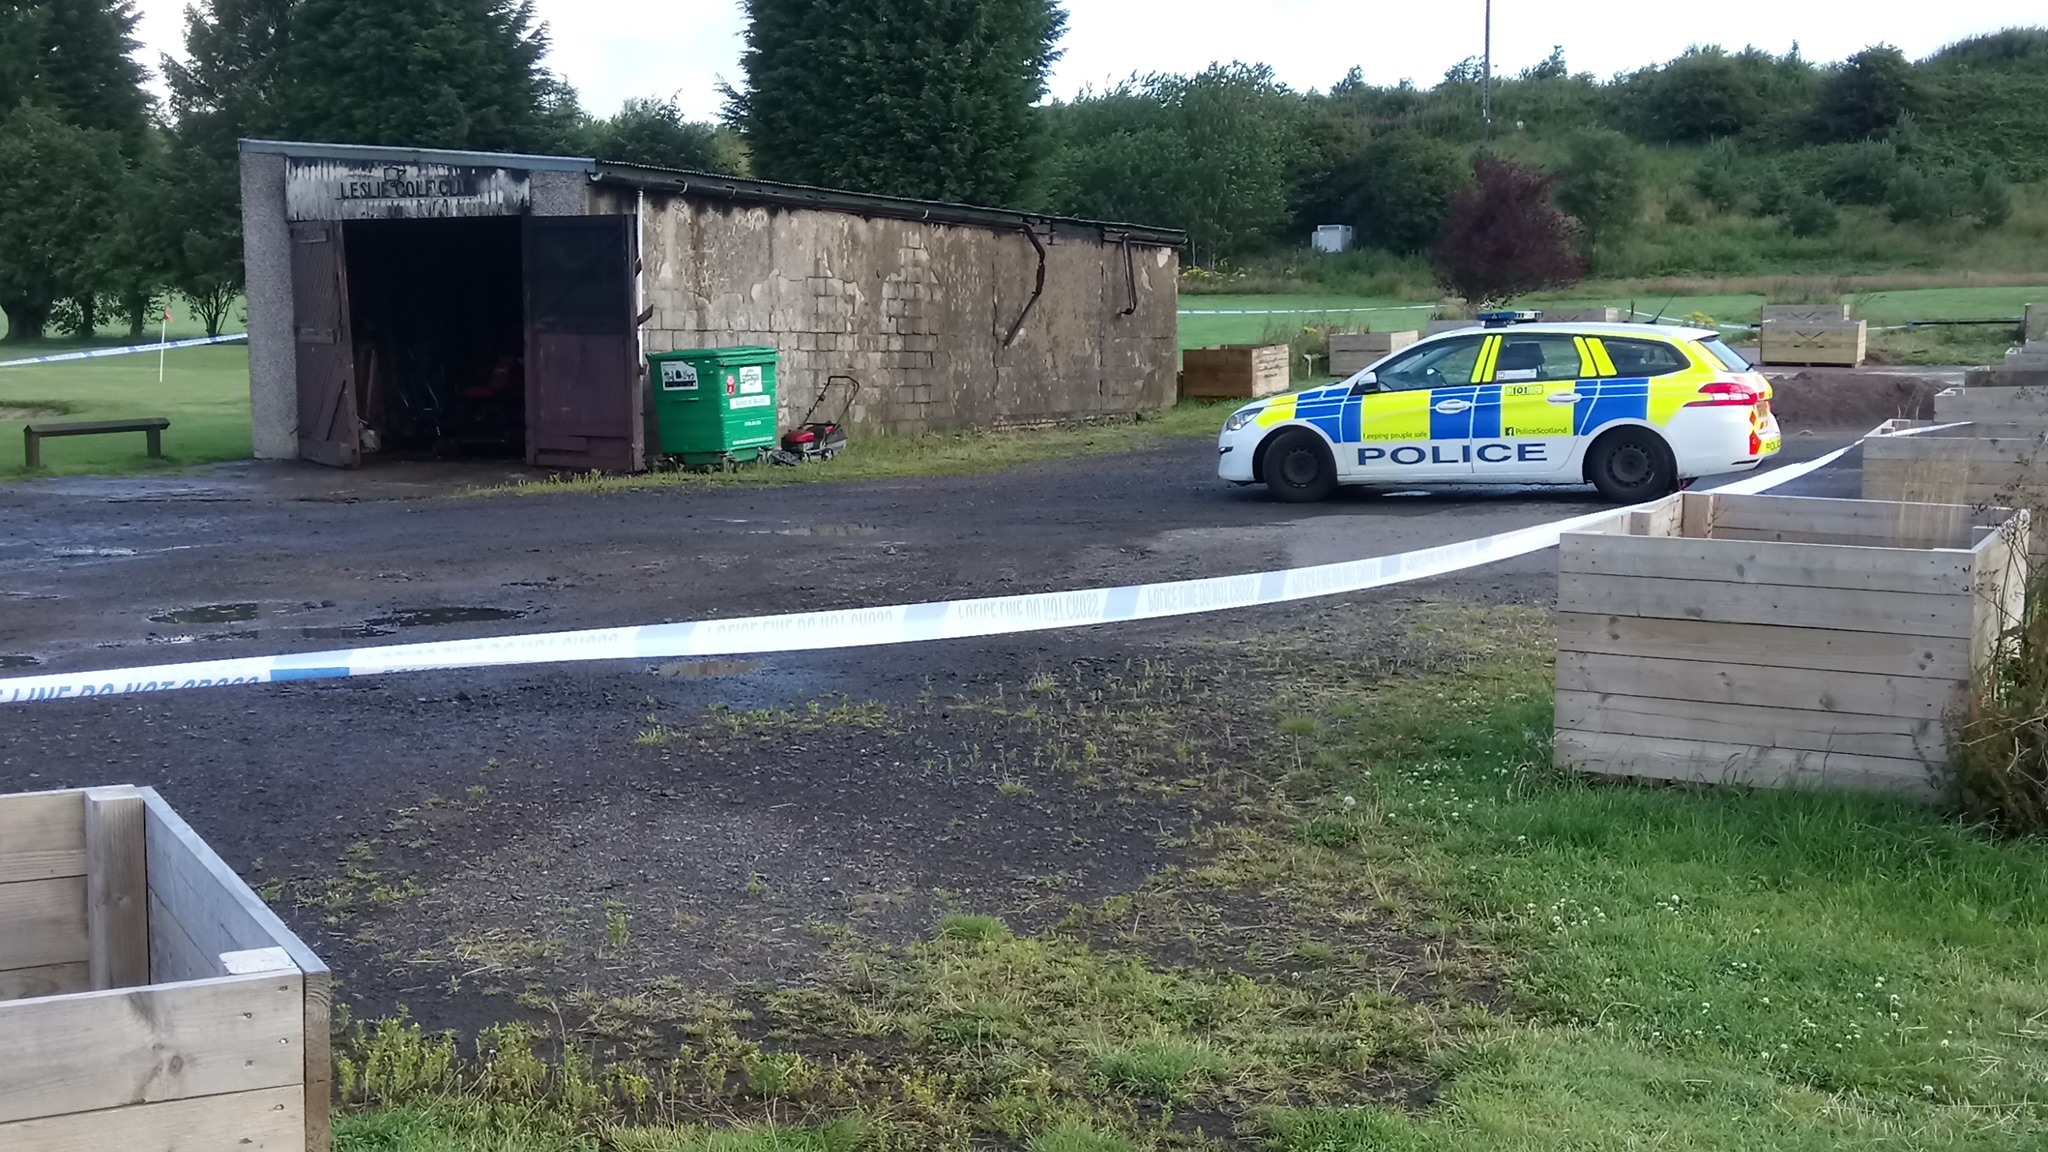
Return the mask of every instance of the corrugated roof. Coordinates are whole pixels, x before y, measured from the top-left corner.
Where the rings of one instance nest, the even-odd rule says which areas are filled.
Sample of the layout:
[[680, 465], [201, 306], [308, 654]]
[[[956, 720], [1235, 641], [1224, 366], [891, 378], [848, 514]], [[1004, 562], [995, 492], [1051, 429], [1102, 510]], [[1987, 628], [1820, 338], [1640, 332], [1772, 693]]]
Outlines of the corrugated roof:
[[1179, 247], [1186, 243], [1186, 233], [1176, 229], [1047, 215], [937, 201], [879, 195], [705, 173], [602, 161], [598, 159], [455, 150], [244, 139], [239, 143], [243, 152], [307, 159], [344, 159], [582, 172], [594, 183], [613, 183], [651, 191], [769, 205], [844, 212], [851, 214], [1011, 230], [1036, 225], [1057, 225], [1102, 231], [1110, 239], [1128, 238], [1137, 243]]

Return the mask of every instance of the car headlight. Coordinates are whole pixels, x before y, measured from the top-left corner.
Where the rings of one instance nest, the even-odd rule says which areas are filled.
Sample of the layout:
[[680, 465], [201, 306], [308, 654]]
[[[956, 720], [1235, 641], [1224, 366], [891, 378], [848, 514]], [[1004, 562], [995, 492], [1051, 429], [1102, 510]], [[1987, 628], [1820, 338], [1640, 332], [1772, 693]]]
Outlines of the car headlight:
[[1264, 408], [1250, 408], [1240, 410], [1232, 414], [1227, 420], [1222, 430], [1226, 433], [1236, 432], [1247, 426], [1262, 412]]

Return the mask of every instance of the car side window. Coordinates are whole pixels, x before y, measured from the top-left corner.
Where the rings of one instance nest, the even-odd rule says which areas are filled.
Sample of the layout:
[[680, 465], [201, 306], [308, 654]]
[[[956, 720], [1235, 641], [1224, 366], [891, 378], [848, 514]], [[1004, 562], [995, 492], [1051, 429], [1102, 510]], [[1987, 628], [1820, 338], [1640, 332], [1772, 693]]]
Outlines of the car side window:
[[1675, 348], [1664, 342], [1610, 337], [1603, 340], [1605, 350], [1615, 369], [1615, 374], [1622, 377], [1653, 377], [1682, 371], [1690, 367], [1689, 361]]
[[1408, 391], [1471, 383], [1485, 337], [1473, 336], [1433, 342], [1415, 349], [1378, 370], [1376, 374], [1379, 388], [1384, 391]]
[[1503, 336], [1503, 344], [1494, 368], [1493, 381], [1500, 383], [1570, 381], [1582, 378], [1584, 363], [1577, 343], [1572, 336], [1560, 334], [1517, 334], [1510, 332]]

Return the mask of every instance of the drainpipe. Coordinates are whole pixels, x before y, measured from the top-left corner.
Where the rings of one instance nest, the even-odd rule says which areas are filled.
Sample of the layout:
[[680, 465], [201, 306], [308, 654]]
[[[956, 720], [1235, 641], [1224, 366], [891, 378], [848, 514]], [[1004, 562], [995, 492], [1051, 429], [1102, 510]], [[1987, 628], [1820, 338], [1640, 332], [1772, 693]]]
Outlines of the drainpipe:
[[1034, 310], [1045, 290], [1047, 271], [1047, 253], [1044, 245], [1037, 236], [1035, 228], [1027, 221], [1022, 231], [1037, 252], [1037, 266], [1035, 287], [1026, 305], [1002, 342], [1004, 348], [1011, 347]]

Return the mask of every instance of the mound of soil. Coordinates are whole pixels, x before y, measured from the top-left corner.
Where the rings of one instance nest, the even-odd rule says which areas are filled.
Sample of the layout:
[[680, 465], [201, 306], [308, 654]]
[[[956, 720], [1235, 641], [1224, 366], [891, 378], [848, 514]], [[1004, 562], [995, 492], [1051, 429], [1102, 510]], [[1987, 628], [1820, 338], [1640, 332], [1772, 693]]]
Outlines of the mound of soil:
[[1781, 423], [1794, 429], [1847, 427], [1868, 428], [1889, 419], [1933, 419], [1935, 395], [1943, 387], [1936, 381], [1912, 375], [1847, 371], [1808, 370], [1772, 380], [1775, 392], [1773, 408]]

